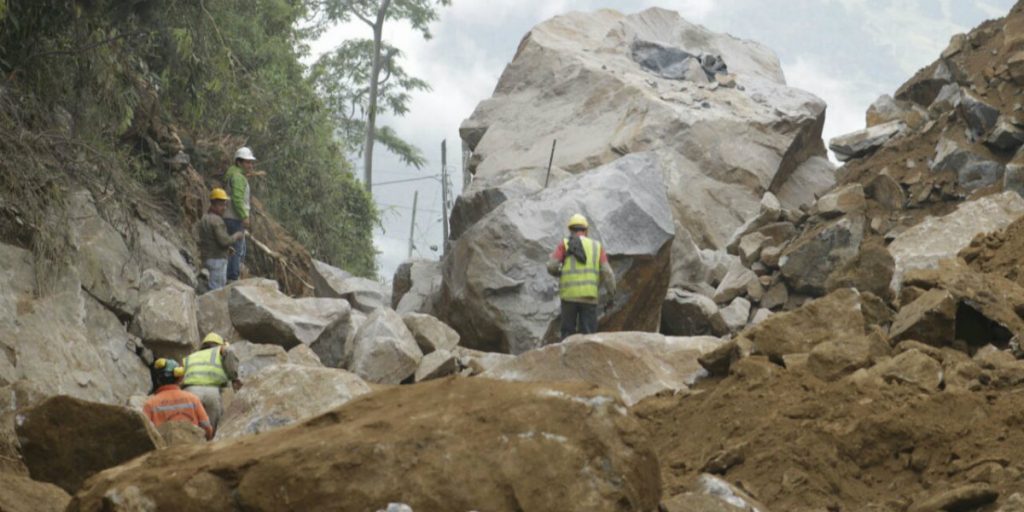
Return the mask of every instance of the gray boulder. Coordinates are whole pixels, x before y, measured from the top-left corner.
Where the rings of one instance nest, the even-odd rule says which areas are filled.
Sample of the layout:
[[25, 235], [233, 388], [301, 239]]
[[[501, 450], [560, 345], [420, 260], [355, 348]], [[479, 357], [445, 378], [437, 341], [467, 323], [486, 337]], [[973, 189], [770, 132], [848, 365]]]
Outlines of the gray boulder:
[[[654, 7], [630, 16], [606, 10], [593, 13], [571, 13], [543, 22], [528, 33], [498, 83], [491, 98], [481, 103], [459, 131], [473, 153], [468, 165], [475, 178], [456, 201], [452, 216], [452, 237], [458, 239], [499, 204], [543, 189], [547, 175], [546, 163], [553, 139], [558, 141], [550, 180], [557, 182], [615, 160], [625, 154], [654, 150], [669, 153], [675, 164], [665, 167], [664, 180], [673, 208], [673, 216], [703, 248], [722, 248], [733, 231], [756, 212], [762, 191], [779, 192], [809, 158], [826, 155], [820, 139], [825, 105], [819, 98], [787, 86], [777, 57], [763, 45], [712, 32], [681, 18], [678, 13]], [[692, 81], [706, 78], [709, 69], [717, 70], [709, 86]], [[803, 171], [832, 171], [828, 166], [810, 166]], [[645, 48], [640, 60], [651, 65], [637, 64], [636, 48]], [[726, 63], [729, 76], [717, 81]], [[802, 187], [816, 182], [803, 176]], [[735, 82], [743, 87], [718, 86]]]
[[414, 381], [419, 382], [442, 377], [456, 373], [459, 369], [459, 360], [458, 356], [444, 349], [440, 349], [425, 355], [415, 373]]
[[499, 363], [481, 375], [486, 378], [514, 381], [550, 381], [581, 380], [615, 391], [628, 407], [645, 398], [664, 390], [678, 391], [687, 389], [707, 373], [697, 360], [726, 342], [715, 337], [667, 337], [652, 333], [630, 332], [615, 332], [571, 336], [562, 342], [532, 350], [509, 360]]
[[737, 297], [727, 306], [720, 309], [721, 316], [727, 327], [730, 333], [735, 333], [743, 329], [747, 324], [749, 317], [750, 319], [751, 302], [743, 297]]
[[244, 387], [237, 393], [225, 412], [217, 431], [216, 441], [265, 432], [305, 420], [333, 409], [356, 397], [371, 392], [370, 386], [357, 376], [344, 370], [291, 364], [277, 364], [266, 368], [246, 381]]
[[814, 205], [812, 212], [825, 218], [832, 218], [853, 213], [863, 213], [866, 207], [865, 191], [862, 185], [858, 183], [854, 183], [840, 187], [821, 197]]
[[0, 244], [0, 261], [4, 261], [0, 279], [0, 382], [12, 383], [23, 379], [34, 383], [44, 395], [64, 394], [87, 400], [120, 405], [133, 395], [146, 392], [150, 386], [149, 372], [141, 361], [128, 347], [139, 341], [126, 331], [118, 317], [83, 289], [83, 284], [73, 267], [46, 268], [48, 278], [45, 283], [38, 282], [34, 258], [30, 252], [10, 245]]
[[73, 243], [77, 250], [76, 265], [83, 287], [97, 300], [113, 311], [120, 317], [131, 317], [138, 309], [138, 290], [141, 273], [137, 260], [133, 257], [121, 234], [108, 223], [99, 213], [92, 196], [87, 190], [81, 190], [70, 195], [69, 211], [76, 212], [72, 217], [72, 228]]
[[999, 110], [976, 97], [969, 92], [962, 92], [962, 97], [959, 107], [960, 113], [963, 116], [972, 132], [973, 136], [977, 139], [988, 133], [995, 126], [1000, 114]]
[[444, 264], [444, 281], [439, 317], [462, 335], [462, 345], [494, 351], [518, 353], [558, 339], [558, 280], [546, 273], [545, 265], [551, 252], [566, 234], [565, 222], [573, 213], [582, 213], [590, 220], [590, 235], [603, 243], [619, 282], [614, 308], [600, 319], [603, 330], [657, 330], [661, 303], [669, 280], [671, 244], [675, 230], [662, 179], [662, 161], [651, 153], [628, 155], [612, 163], [555, 184], [532, 196], [507, 201], [455, 241]]
[[384, 384], [398, 384], [414, 374], [418, 367], [423, 355], [413, 335], [406, 326], [401, 316], [392, 310], [382, 307], [371, 314], [359, 329], [350, 343], [346, 345], [343, 362], [344, 367], [369, 382]]
[[147, 269], [142, 275], [140, 286], [140, 307], [130, 326], [131, 333], [138, 337], [159, 356], [170, 356], [179, 357], [188, 352], [200, 342], [197, 320], [197, 303], [194, 288], [153, 269]]
[[402, 315], [402, 319], [409, 330], [413, 335], [423, 354], [429, 354], [437, 350], [452, 351], [459, 343], [460, 337], [456, 331], [433, 316], [419, 313], [410, 313]]
[[1000, 116], [991, 132], [985, 140], [986, 144], [998, 150], [1005, 151], [1016, 151], [1024, 142], [1024, 129], [1021, 128], [1022, 123], [1016, 118], [1008, 118], [1005, 116]]
[[293, 299], [274, 289], [248, 286], [240, 286], [231, 289], [229, 297], [229, 312], [233, 326], [246, 339], [255, 343], [265, 343], [276, 344], [288, 349], [300, 344], [309, 345], [323, 358], [339, 357], [345, 342], [345, 323], [350, 313], [350, 307], [347, 301], [341, 299], [311, 298]]
[[[230, 344], [230, 349], [236, 356], [239, 364], [238, 375], [240, 379], [246, 380], [256, 375], [264, 369], [271, 366], [290, 362], [288, 353], [280, 345], [251, 343], [245, 340]], [[297, 345], [297, 347], [305, 345]]]
[[864, 218], [858, 215], [842, 217], [811, 229], [789, 244], [780, 258], [780, 269], [791, 291], [802, 293], [819, 295], [824, 293], [828, 276], [847, 261], [857, 255], [864, 235]]
[[222, 336], [227, 342], [235, 342], [243, 339], [232, 323], [229, 307], [229, 300], [233, 287], [258, 287], [273, 290], [278, 290], [278, 283], [273, 280], [261, 278], [249, 278], [235, 281], [220, 289], [202, 294], [197, 297], [197, 319], [200, 336], [204, 336], [210, 332], [214, 332]]
[[662, 307], [661, 324], [661, 332], [668, 335], [679, 336], [724, 335], [729, 330], [715, 302], [706, 296], [674, 288], [667, 291], [666, 297]]
[[954, 257], [972, 241], [977, 235], [1001, 230], [1024, 214], [1024, 199], [1012, 190], [959, 204], [955, 211], [940, 217], [929, 216], [919, 223], [897, 235], [887, 248], [894, 259], [895, 266], [892, 285], [893, 290], [898, 292], [902, 284], [903, 277], [908, 270], [937, 268], [940, 260]]
[[385, 306], [389, 301], [385, 301], [385, 292], [377, 281], [354, 276], [342, 270], [320, 261], [314, 259], [311, 273], [315, 289], [315, 297], [330, 298], [339, 298], [347, 300], [352, 307], [366, 313]]
[[873, 126], [830, 139], [829, 147], [840, 161], [846, 161], [865, 156], [875, 151], [892, 138], [907, 130], [907, 125], [902, 121], [896, 120]]
[[435, 261], [415, 260], [402, 263], [397, 269], [393, 278], [392, 291], [392, 308], [401, 314], [410, 313], [417, 313], [434, 314], [436, 301], [440, 293], [442, 280], [442, 272], [441, 263]]
[[967, 190], [973, 190], [990, 185], [1002, 180], [1005, 168], [1002, 164], [987, 159], [969, 150], [962, 147], [954, 140], [943, 137], [937, 145], [935, 157], [931, 163], [931, 171], [936, 172], [951, 171], [956, 174], [958, 184]]

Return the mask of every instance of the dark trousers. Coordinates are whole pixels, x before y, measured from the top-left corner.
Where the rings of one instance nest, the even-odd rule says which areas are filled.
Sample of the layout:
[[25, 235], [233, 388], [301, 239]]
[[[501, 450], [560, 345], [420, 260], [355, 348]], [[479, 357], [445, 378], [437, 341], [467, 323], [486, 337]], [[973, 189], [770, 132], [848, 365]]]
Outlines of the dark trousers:
[[[241, 266], [245, 259], [246, 247], [246, 242], [245, 237], [243, 237], [234, 243], [234, 247], [235, 253], [229, 256], [226, 275], [227, 281], [235, 281], [239, 279], [241, 270]], [[233, 234], [243, 229], [242, 221], [237, 219], [224, 219], [225, 224], [229, 235]]]
[[597, 332], [597, 304], [583, 303], [561, 300], [561, 325], [560, 327], [561, 339], [564, 339], [573, 334], [579, 333], [588, 334]]

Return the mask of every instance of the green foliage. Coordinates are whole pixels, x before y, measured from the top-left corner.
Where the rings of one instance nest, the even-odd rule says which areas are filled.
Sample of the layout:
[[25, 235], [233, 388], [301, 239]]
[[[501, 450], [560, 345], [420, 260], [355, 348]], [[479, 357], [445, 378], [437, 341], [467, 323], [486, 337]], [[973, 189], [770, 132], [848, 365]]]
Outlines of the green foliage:
[[[352, 39], [343, 42], [332, 52], [321, 56], [311, 69], [310, 79], [332, 114], [339, 131], [339, 138], [348, 142], [347, 151], [354, 153], [359, 151], [365, 137], [367, 111], [369, 107], [369, 83], [372, 66], [373, 40], [367, 39]], [[400, 49], [384, 44], [383, 52], [385, 73], [378, 86], [378, 113], [389, 113], [400, 116], [408, 112], [411, 91], [430, 91], [429, 84], [420, 79], [408, 75], [398, 62], [402, 55]], [[426, 163], [421, 151], [416, 147], [400, 138], [393, 129], [386, 127], [377, 127], [377, 139], [389, 150], [407, 164], [419, 168]]]
[[[335, 131], [337, 116], [320, 95], [317, 84], [306, 77], [307, 67], [301, 63], [306, 42], [321, 31], [313, 20], [324, 16], [323, 1], [309, 0], [0, 0], [0, 72], [26, 91], [35, 91], [50, 108], [60, 107], [70, 113], [73, 134], [112, 149], [128, 142], [138, 160], [125, 166], [137, 180], [151, 186], [170, 181], [170, 170], [144, 162], [153, 160], [146, 146], [153, 125], [174, 125], [191, 140], [240, 140], [251, 146], [260, 158], [259, 168], [268, 172], [265, 178], [254, 180], [254, 190], [273, 215], [319, 258], [357, 274], [373, 278], [375, 271], [372, 231], [379, 215], [365, 191], [354, 181], [344, 154], [352, 145], [345, 130]], [[186, 143], [197, 169], [210, 176], [225, 171], [227, 161], [204, 158]]]

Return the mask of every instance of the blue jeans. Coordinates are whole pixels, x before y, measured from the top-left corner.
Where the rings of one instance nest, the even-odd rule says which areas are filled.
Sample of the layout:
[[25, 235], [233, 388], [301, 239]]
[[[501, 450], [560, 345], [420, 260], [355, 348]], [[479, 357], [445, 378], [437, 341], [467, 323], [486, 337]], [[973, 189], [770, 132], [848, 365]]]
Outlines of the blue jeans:
[[227, 275], [228, 259], [208, 259], [204, 261], [204, 267], [208, 270], [209, 274], [208, 287], [210, 291], [216, 290], [222, 288], [226, 285]]
[[[241, 266], [244, 261], [246, 252], [246, 242], [245, 237], [241, 237], [234, 245], [235, 253], [229, 256], [226, 272], [226, 277], [228, 282], [238, 280], [240, 276]], [[242, 231], [243, 227], [242, 221], [237, 219], [226, 219], [224, 219], [229, 235]]]

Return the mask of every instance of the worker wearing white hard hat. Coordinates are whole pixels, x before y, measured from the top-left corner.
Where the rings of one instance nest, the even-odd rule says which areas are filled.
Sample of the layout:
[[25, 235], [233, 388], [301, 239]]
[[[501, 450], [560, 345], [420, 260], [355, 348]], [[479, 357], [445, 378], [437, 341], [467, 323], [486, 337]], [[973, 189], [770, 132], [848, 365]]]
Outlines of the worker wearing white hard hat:
[[[247, 174], [252, 172], [256, 161], [253, 151], [248, 147], [240, 147], [235, 153], [234, 163], [225, 174], [224, 187], [230, 199], [223, 216], [229, 235], [249, 229], [250, 225], [250, 212], [251, 194]], [[234, 245], [234, 253], [229, 256], [227, 270], [227, 282], [239, 279], [246, 252], [246, 241], [243, 235]]]

